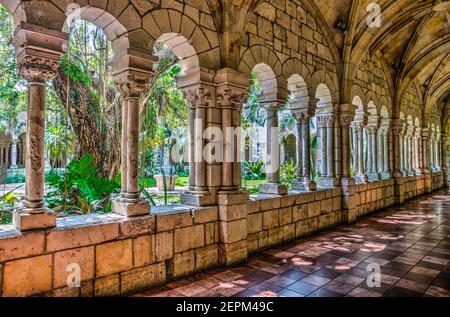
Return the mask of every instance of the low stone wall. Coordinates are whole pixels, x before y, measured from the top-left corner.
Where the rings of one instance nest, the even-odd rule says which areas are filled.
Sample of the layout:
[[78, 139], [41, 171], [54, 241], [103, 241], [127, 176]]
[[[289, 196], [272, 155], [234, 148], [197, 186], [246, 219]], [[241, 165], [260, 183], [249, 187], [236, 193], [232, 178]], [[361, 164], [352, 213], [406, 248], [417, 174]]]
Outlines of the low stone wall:
[[394, 205], [395, 201], [394, 188], [395, 183], [393, 179], [389, 179], [363, 184], [358, 184], [356, 190], [357, 217], [363, 216], [371, 212], [385, 208]]
[[336, 188], [306, 193], [291, 193], [285, 196], [259, 195], [253, 195], [248, 205], [248, 252], [253, 253], [275, 245], [295, 239], [334, 225], [341, 223], [341, 188]]
[[[21, 233], [12, 226], [0, 226], [0, 296], [29, 296], [33, 295], [58, 296], [100, 296], [123, 295], [154, 286], [219, 265], [231, 265], [246, 260], [249, 254], [340, 224], [353, 221], [344, 210], [343, 190], [339, 187], [311, 192], [291, 192], [286, 196], [266, 195], [252, 195], [249, 200], [245, 194], [219, 196], [217, 207], [194, 208], [184, 205], [152, 208], [152, 215], [130, 218], [114, 214], [98, 214], [58, 219], [57, 228]], [[406, 177], [355, 185], [353, 193], [357, 218], [379, 209], [388, 207], [431, 190], [427, 184], [427, 178], [433, 190], [444, 186], [442, 172], [427, 175]], [[67, 284], [74, 272], [74, 263], [79, 265], [81, 274], [81, 288], [69, 288]]]

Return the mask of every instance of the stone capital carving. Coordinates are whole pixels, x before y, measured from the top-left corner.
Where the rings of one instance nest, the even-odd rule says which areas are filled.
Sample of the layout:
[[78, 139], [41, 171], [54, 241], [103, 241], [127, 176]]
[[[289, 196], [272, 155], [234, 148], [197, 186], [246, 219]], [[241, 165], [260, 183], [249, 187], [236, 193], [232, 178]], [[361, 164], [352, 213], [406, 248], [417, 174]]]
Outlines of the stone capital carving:
[[335, 114], [325, 114], [317, 116], [317, 124], [319, 128], [325, 128], [334, 127], [336, 116]]
[[297, 123], [308, 124], [312, 115], [313, 115], [313, 111], [311, 111], [311, 109], [306, 108], [301, 110], [297, 109], [295, 111], [293, 110], [291, 111], [293, 116]]
[[352, 123], [351, 121], [350, 127], [353, 128], [351, 129], [355, 131], [359, 131], [361, 130], [365, 127], [365, 123], [361, 121], [354, 121]]
[[48, 59], [41, 57], [34, 56], [30, 55], [26, 55], [18, 61], [18, 65], [19, 73], [21, 77], [29, 82], [36, 82], [43, 83], [52, 79], [56, 77], [58, 68], [60, 64], [59, 62], [52, 59]]
[[145, 92], [147, 88], [147, 83], [145, 82], [128, 81], [124, 82], [120, 82], [116, 83], [116, 87], [118, 92], [122, 95], [123, 98], [137, 98], [141, 97], [144, 92]]
[[217, 91], [217, 105], [222, 108], [232, 108], [241, 111], [242, 109], [243, 104], [247, 102], [248, 95], [246, 92], [238, 91], [233, 91], [233, 89], [226, 87], [220, 87]]
[[212, 100], [212, 95], [210, 90], [209, 87], [199, 86], [198, 87], [186, 88], [182, 90], [182, 92], [184, 96], [187, 100], [190, 108], [207, 108], [211, 106]]
[[376, 134], [378, 130], [378, 127], [376, 126], [367, 126], [365, 127], [367, 132], [370, 134]]
[[344, 112], [346, 113], [340, 113], [339, 117], [340, 125], [343, 127], [347, 127], [347, 129], [351, 125], [354, 118], [354, 114], [349, 112]]

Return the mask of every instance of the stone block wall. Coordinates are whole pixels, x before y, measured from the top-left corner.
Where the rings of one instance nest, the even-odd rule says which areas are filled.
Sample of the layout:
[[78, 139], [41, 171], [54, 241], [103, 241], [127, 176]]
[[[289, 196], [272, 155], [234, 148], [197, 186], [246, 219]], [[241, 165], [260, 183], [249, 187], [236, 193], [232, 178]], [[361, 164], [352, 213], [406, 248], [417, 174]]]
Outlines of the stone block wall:
[[[248, 255], [316, 232], [348, 221], [344, 210], [342, 188], [338, 188], [308, 192], [291, 192], [285, 196], [257, 194], [250, 197], [243, 193], [219, 196], [217, 206], [194, 208], [185, 205], [154, 207], [151, 215], [131, 218], [113, 214], [97, 214], [58, 219], [57, 228], [22, 233], [12, 226], [0, 226], [0, 296], [107, 296], [124, 295], [154, 286], [219, 265], [231, 265], [246, 261]], [[378, 181], [373, 183], [354, 185], [354, 198], [357, 218], [374, 211], [388, 207], [431, 190], [425, 186], [427, 177], [432, 179], [432, 190], [444, 186], [442, 172], [425, 175]], [[76, 270], [72, 264], [79, 264], [81, 281], [80, 288], [71, 288], [67, 286]]]

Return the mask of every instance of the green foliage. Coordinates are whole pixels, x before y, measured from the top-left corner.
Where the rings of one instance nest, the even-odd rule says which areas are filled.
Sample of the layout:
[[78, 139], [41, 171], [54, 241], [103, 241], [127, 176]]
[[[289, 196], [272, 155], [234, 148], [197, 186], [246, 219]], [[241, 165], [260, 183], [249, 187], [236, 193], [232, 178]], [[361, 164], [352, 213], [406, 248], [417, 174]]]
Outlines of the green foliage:
[[86, 74], [85, 70], [81, 67], [79, 63], [71, 62], [69, 62], [67, 56], [63, 56], [61, 59], [61, 64], [65, 72], [69, 77], [69, 78], [75, 82], [83, 84], [87, 86], [92, 84], [92, 79]]
[[55, 125], [49, 124], [47, 128], [45, 139], [45, 146], [46, 150], [50, 153], [50, 160], [54, 161], [63, 159], [63, 154], [69, 155], [73, 153], [72, 150], [74, 147], [74, 141], [75, 137], [73, 132], [71, 130], [67, 130], [63, 125]]
[[293, 160], [289, 160], [291, 161], [285, 163], [281, 166], [280, 175], [280, 179], [282, 183], [289, 187], [290, 187], [292, 183], [297, 177], [297, 173], [298, 167], [294, 162]]
[[115, 180], [110, 180], [99, 176], [94, 160], [91, 155], [86, 155], [79, 160], [72, 161], [67, 167], [67, 172], [62, 175], [60, 173], [52, 172], [47, 175], [46, 182], [51, 190], [46, 196], [46, 200], [50, 208], [75, 213], [90, 213], [96, 211], [110, 211], [111, 207], [110, 202], [111, 194], [119, 192], [120, 186]]
[[253, 84], [251, 87], [248, 94], [247, 103], [244, 105], [242, 115], [242, 126], [244, 129], [248, 129], [254, 126], [259, 126], [263, 127], [267, 119], [265, 112], [261, 108], [258, 100], [258, 96], [260, 93], [260, 84], [256, 78], [256, 74], [252, 72], [251, 77]]
[[261, 160], [256, 161], [258, 162], [248, 162], [246, 161], [242, 162], [242, 178], [245, 180], [258, 180], [262, 179], [266, 176], [265, 175], [263, 171], [263, 161]]

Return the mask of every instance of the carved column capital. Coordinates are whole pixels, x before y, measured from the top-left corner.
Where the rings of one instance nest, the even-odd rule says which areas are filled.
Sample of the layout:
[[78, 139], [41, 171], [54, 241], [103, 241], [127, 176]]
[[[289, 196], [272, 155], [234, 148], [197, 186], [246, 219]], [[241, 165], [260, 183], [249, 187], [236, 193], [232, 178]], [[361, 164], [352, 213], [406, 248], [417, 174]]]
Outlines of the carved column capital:
[[350, 127], [353, 128], [351, 129], [355, 131], [359, 131], [361, 130], [365, 127], [365, 123], [361, 121], [354, 121], [352, 123], [351, 121]]
[[341, 127], [350, 127], [352, 123], [354, 118], [354, 114], [349, 112], [343, 112], [345, 113], [340, 113], [339, 118]]
[[319, 128], [323, 128], [334, 127], [336, 116], [335, 114], [322, 114], [318, 116], [317, 117], [317, 125]]
[[123, 98], [137, 98], [141, 97], [144, 92], [145, 92], [147, 88], [147, 83], [145, 82], [137, 81], [129, 80], [131, 81], [118, 82], [116, 83], [116, 87], [117, 91], [121, 94]]
[[201, 85], [200, 85], [196, 87], [184, 88], [182, 92], [184, 96], [187, 100], [190, 108], [207, 108], [211, 106], [212, 102], [212, 96], [211, 89], [212, 88]]
[[240, 91], [233, 90], [232, 88], [223, 86], [218, 88], [216, 92], [217, 104], [220, 108], [225, 108], [236, 109], [241, 111], [244, 103], [246, 103], [248, 97], [248, 93]]
[[60, 64], [59, 62], [52, 59], [46, 59], [46, 58], [29, 55], [26, 55], [18, 60], [18, 67], [20, 76], [24, 79], [29, 82], [35, 82], [44, 83], [56, 77], [58, 68]]

